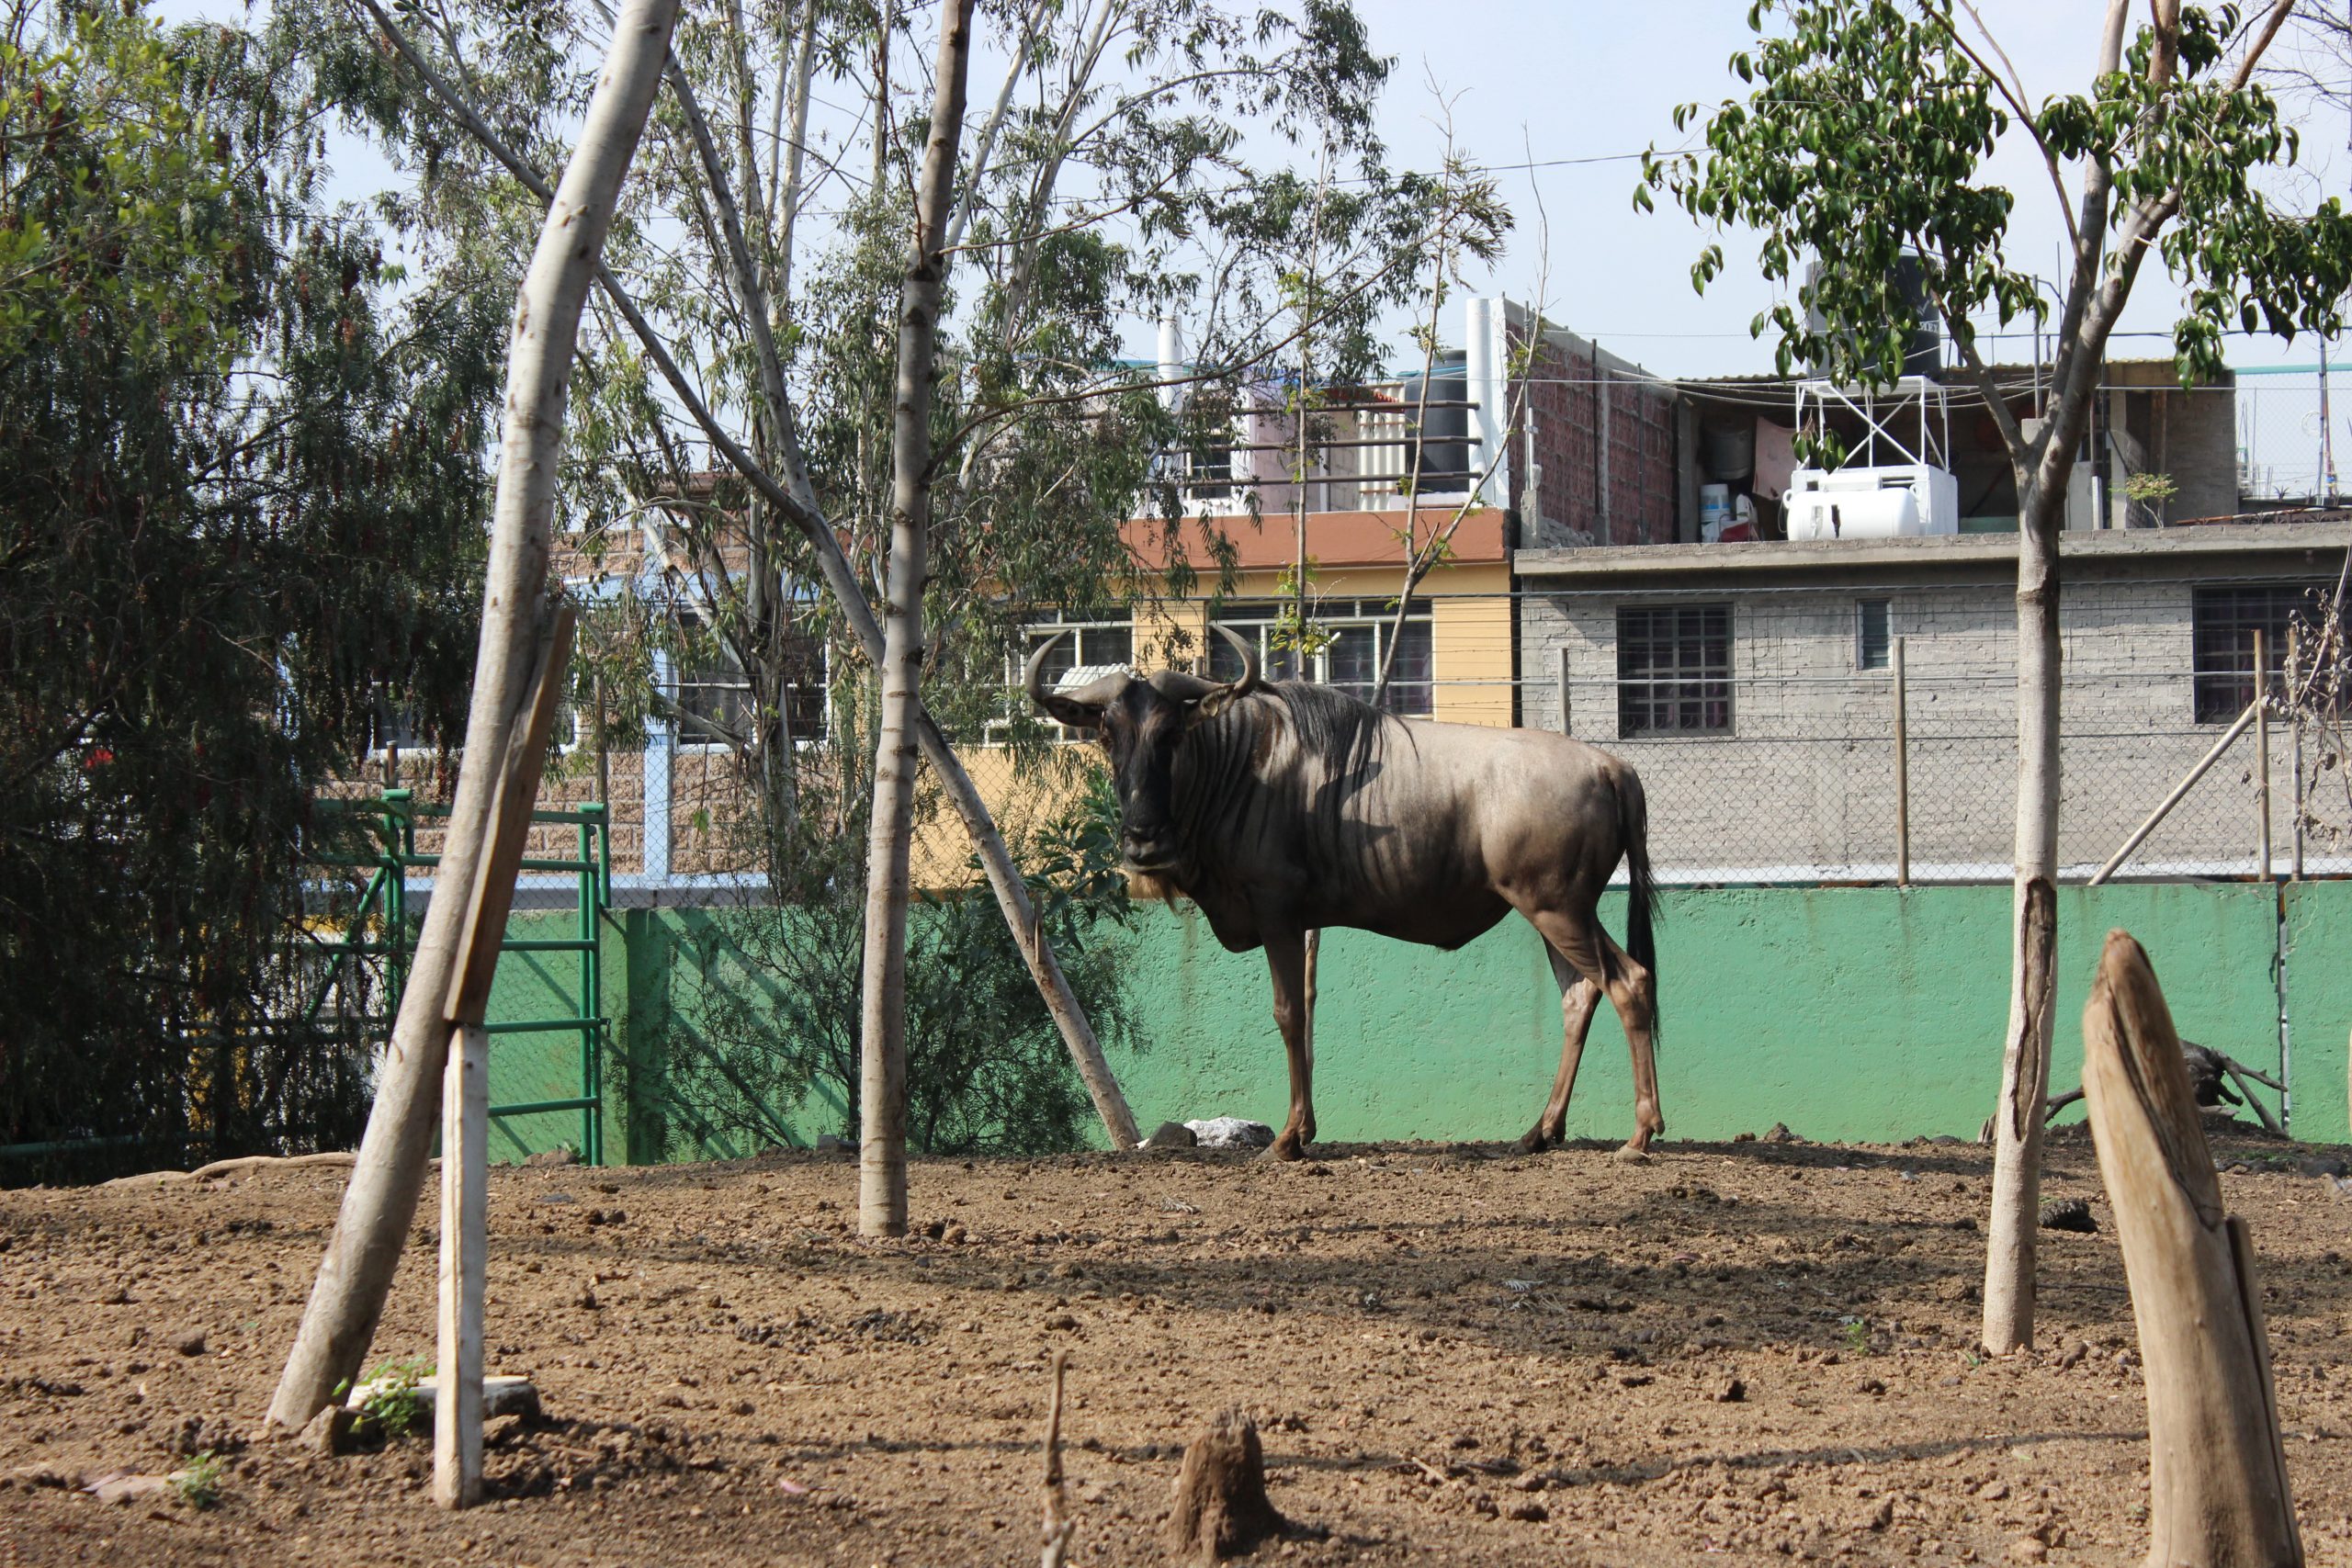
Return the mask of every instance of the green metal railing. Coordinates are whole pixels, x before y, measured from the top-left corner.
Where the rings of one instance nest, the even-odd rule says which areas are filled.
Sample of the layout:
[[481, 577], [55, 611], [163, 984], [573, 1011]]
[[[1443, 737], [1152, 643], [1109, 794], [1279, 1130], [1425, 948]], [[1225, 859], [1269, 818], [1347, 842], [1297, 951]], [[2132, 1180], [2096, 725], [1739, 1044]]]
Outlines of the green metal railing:
[[[610, 1023], [604, 1016], [599, 920], [611, 906], [610, 842], [606, 807], [594, 802], [572, 810], [534, 810], [532, 823], [576, 827], [578, 852], [571, 858], [525, 858], [518, 867], [523, 874], [567, 874], [575, 880], [576, 935], [560, 939], [511, 939], [501, 942], [501, 953], [577, 954], [576, 996], [562, 998], [565, 1010], [555, 1017], [495, 1021], [485, 1026], [492, 1036], [573, 1032], [579, 1037], [580, 1090], [578, 1095], [490, 1107], [492, 1119], [578, 1110], [582, 1116], [579, 1154], [587, 1164], [604, 1164], [602, 1057]], [[323, 863], [369, 870], [368, 882], [342, 939], [320, 943], [327, 950], [324, 973], [304, 1015], [309, 1021], [356, 962], [372, 957], [383, 960], [386, 1009], [377, 1025], [388, 1037], [407, 977], [415, 941], [405, 892], [411, 870], [438, 866], [442, 857], [416, 851], [418, 822], [448, 817], [448, 806], [416, 800], [409, 789], [390, 789], [373, 798], [320, 801], [322, 807], [368, 817], [377, 852], [368, 859], [322, 857]]]

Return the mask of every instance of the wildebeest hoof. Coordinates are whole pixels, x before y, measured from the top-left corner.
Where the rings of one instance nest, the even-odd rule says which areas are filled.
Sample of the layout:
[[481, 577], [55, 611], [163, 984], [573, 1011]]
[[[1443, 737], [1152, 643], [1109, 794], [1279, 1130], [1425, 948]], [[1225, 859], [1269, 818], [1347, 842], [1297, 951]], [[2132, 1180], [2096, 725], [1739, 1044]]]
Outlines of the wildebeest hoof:
[[1630, 1142], [1617, 1149], [1612, 1156], [1617, 1163], [1625, 1164], [1646, 1163], [1650, 1157], [1648, 1151], [1636, 1144]]
[[1276, 1140], [1267, 1150], [1261, 1157], [1271, 1161], [1290, 1162], [1303, 1158], [1305, 1154], [1305, 1141], [1286, 1134]]
[[1540, 1126], [1531, 1130], [1519, 1140], [1514, 1146], [1517, 1153], [1524, 1155], [1541, 1153], [1554, 1146], [1554, 1140], [1547, 1136]]

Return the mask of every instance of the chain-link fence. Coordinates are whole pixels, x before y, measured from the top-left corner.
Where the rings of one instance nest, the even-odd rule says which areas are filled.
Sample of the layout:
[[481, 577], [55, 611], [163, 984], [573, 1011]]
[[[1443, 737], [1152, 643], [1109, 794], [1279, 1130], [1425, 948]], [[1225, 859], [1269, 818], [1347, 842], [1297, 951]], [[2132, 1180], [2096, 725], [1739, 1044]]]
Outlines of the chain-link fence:
[[2233, 389], [2236, 422], [2240, 496], [2247, 507], [2333, 505], [2344, 498], [2343, 470], [2352, 463], [2351, 406], [2342, 400], [2352, 391], [2352, 380], [2332, 375], [2324, 378], [2312, 371], [2239, 370]]
[[[1899, 710], [1893, 679], [1732, 679], [1716, 684], [1720, 705], [1698, 716], [1722, 725], [1714, 733], [1617, 733], [1596, 741], [1640, 772], [1648, 799], [1652, 858], [1665, 880], [1681, 883], [1893, 880], [1903, 859], [1912, 881], [2007, 881], [2013, 863], [2017, 783], [2014, 676], [1906, 673]], [[2073, 879], [2106, 861], [2200, 761], [2228, 728], [2158, 717], [2168, 709], [2188, 713], [2191, 673], [2135, 672], [2070, 678], [2064, 696], [2059, 860]], [[2219, 877], [2257, 874], [2261, 806], [2255, 735], [2242, 734], [2157, 825], [2118, 874], [2124, 876]], [[2282, 733], [2270, 749], [2279, 872], [2291, 863], [2291, 743]], [[1627, 696], [1616, 682], [1570, 682], [1570, 712], [1611, 717]]]

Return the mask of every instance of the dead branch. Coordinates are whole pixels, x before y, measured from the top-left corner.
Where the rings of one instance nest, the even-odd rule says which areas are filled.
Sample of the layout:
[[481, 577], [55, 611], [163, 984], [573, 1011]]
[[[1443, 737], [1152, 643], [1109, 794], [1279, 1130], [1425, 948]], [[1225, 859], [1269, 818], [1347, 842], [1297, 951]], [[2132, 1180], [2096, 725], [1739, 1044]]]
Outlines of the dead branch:
[[2143, 1358], [2150, 1444], [2150, 1562], [2195, 1568], [2280, 1568], [2303, 1562], [2280, 1440], [2276, 1393], [2249, 1231], [2241, 1217], [2227, 1213], [2179, 1041], [2147, 955], [2125, 932], [2110, 931], [2084, 1018], [2085, 1082], [2101, 1176], [2114, 1214]]
[[1077, 1521], [1068, 1516], [1060, 1444], [1065, 1373], [1069, 1351], [1057, 1348], [1052, 1361], [1053, 1385], [1045, 1444], [1044, 1524], [1040, 1568], [1065, 1568]]

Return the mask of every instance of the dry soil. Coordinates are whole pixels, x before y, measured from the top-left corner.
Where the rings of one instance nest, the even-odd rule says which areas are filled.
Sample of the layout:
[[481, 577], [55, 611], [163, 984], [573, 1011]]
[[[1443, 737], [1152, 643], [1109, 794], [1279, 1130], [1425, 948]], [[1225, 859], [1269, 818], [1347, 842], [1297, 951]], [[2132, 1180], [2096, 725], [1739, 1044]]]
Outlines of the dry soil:
[[[1297, 1529], [1257, 1555], [1277, 1563], [1679, 1562], [1690, 1559], [2128, 1562], [2144, 1549], [2145, 1418], [2125, 1283], [2087, 1145], [2053, 1147], [2047, 1194], [2090, 1199], [2099, 1235], [2044, 1232], [2040, 1352], [1998, 1361], [1973, 1354], [1987, 1158], [1973, 1146], [1869, 1147], [1673, 1145], [1636, 1166], [1589, 1146], [1527, 1157], [1487, 1147], [1333, 1146], [1290, 1167], [1205, 1153], [916, 1163], [913, 1238], [872, 1244], [852, 1235], [853, 1167], [817, 1156], [648, 1170], [500, 1169], [492, 1179], [491, 1370], [528, 1373], [544, 1392], [544, 1419], [493, 1423], [487, 1506], [451, 1516], [428, 1502], [429, 1438], [334, 1459], [256, 1432], [342, 1187], [340, 1171], [277, 1169], [209, 1184], [0, 1192], [0, 1563], [1006, 1563], [1035, 1562], [1047, 1356], [1069, 1349], [1069, 1466], [1080, 1563], [1152, 1564], [1183, 1445], [1229, 1405], [1259, 1422], [1275, 1503]], [[2352, 1298], [2343, 1166], [2324, 1150], [2225, 1145], [2226, 1192], [2256, 1235], [2295, 1494], [2312, 1562], [2352, 1563]], [[420, 1226], [369, 1363], [431, 1356], [433, 1236]], [[210, 1451], [218, 1501], [200, 1508], [168, 1483], [113, 1503], [86, 1490], [110, 1474], [166, 1475]]]

